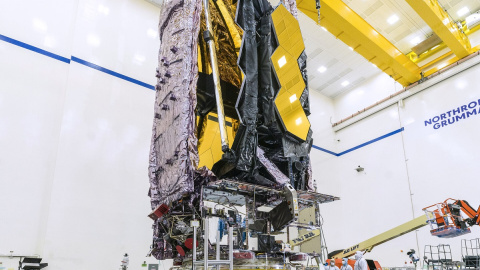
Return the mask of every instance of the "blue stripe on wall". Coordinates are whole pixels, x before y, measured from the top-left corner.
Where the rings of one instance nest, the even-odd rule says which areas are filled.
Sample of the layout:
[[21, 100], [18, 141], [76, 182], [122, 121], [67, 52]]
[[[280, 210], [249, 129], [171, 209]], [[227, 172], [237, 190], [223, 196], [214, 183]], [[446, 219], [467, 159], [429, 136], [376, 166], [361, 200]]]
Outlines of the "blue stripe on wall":
[[7, 42], [12, 44], [32, 51], [63, 62], [66, 63], [70, 63], [70, 59], [64, 57], [47, 51], [39, 48], [19, 41], [5, 36], [0, 34], [0, 40]]
[[368, 145], [386, 138], [396, 134], [400, 132], [404, 131], [404, 127], [401, 128], [396, 130], [379, 137], [371, 140], [359, 145], [342, 152], [338, 153], [333, 152], [317, 146], [315, 145], [312, 146], [313, 148], [327, 153], [338, 157], [363, 147]]
[[[155, 86], [143, 82], [111, 70], [81, 59], [73, 56], [69, 59], [25, 43], [19, 41], [5, 36], [0, 34], [0, 40], [7, 42], [12, 44], [29, 50], [66, 63], [70, 64], [71, 61], [73, 61], [83, 65], [97, 70], [113, 76], [130, 82], [149, 89], [155, 90]], [[320, 147], [315, 145], [312, 145], [313, 148], [338, 157], [368, 145], [403, 131], [404, 129], [403, 127], [399, 129], [374, 139], [349, 149], [340, 153], [336, 153]]]
[[97, 65], [92, 63], [73, 56], [71, 58], [72, 61], [86, 66], [97, 70], [108, 74], [113, 76], [133, 83], [147, 88], [153, 90], [155, 90], [155, 86], [148, 84], [132, 78], [103, 67]]
[[26, 49], [46, 56], [60, 61], [69, 64], [73, 61], [86, 66], [108, 74], [113, 76], [130, 82], [149, 89], [155, 90], [155, 86], [143, 82], [122, 74], [116, 72], [81, 59], [73, 56], [71, 56], [71, 59], [67, 58], [39, 48], [19, 41], [0, 34], [0, 40], [4, 41], [9, 43]]
[[338, 154], [328, 150], [315, 145], [312, 145], [312, 148], [322, 151], [335, 156], [338, 156]]

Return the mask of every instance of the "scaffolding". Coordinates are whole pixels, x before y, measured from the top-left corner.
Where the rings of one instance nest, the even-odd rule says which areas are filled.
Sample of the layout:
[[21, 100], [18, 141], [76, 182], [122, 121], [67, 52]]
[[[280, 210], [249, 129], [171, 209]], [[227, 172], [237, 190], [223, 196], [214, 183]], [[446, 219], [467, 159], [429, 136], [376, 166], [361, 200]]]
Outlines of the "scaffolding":
[[425, 263], [427, 264], [428, 268], [433, 267], [431, 268], [435, 270], [437, 269], [441, 270], [446, 269], [458, 269], [458, 264], [452, 260], [452, 255], [450, 245], [442, 244], [437, 246], [425, 245], [424, 249]]
[[477, 239], [466, 240], [468, 239], [462, 239], [461, 246], [462, 256], [462, 260], [465, 264], [465, 268], [470, 269], [480, 269], [480, 238], [475, 238]]
[[[170, 268], [181, 270], [204, 270], [263, 269], [267, 270], [280, 269], [302, 269], [319, 270], [316, 265], [305, 268], [303, 264], [306, 260], [307, 264], [313, 259], [318, 259], [322, 263], [326, 260], [328, 251], [321, 249], [321, 253], [300, 253], [293, 251], [253, 250], [245, 250], [241, 247], [248, 247], [249, 235], [250, 231], [254, 231], [250, 225], [255, 225], [256, 220], [263, 221], [256, 215], [263, 212], [257, 208], [264, 207], [272, 209], [269, 213], [286, 201], [288, 206], [292, 202], [292, 207], [287, 207], [286, 211], [291, 214], [293, 218], [284, 225], [287, 231], [282, 228], [272, 231], [273, 224], [270, 220], [264, 224], [266, 232], [262, 234], [270, 239], [266, 245], [276, 245], [274, 235], [286, 234], [286, 243], [290, 243], [289, 228], [305, 229], [311, 233], [318, 230], [323, 235], [319, 204], [335, 201], [339, 197], [302, 190], [290, 192], [291, 188], [287, 186], [282, 189], [278, 189], [242, 182], [223, 179], [205, 184], [200, 191], [203, 202], [214, 203], [213, 208], [203, 204], [200, 215], [196, 215], [197, 219], [192, 220], [191, 227], [194, 227], [193, 233], [191, 255], [187, 255], [180, 265]], [[215, 245], [209, 242], [209, 225], [212, 217], [229, 219], [225, 217], [231, 215], [229, 211], [236, 215], [244, 215], [243, 223], [234, 219], [228, 227], [228, 247], [221, 247], [221, 237], [220, 226], [217, 232]], [[316, 210], [314, 222], [308, 223], [299, 223], [298, 218], [298, 211], [312, 207]], [[245, 207], [245, 213], [240, 213], [236, 207]], [[292, 259], [292, 255], [298, 255], [301, 260], [296, 261]], [[320, 237], [320, 246], [325, 245], [325, 239]], [[239, 239], [245, 233], [245, 243]], [[227, 209], [216, 209], [216, 206], [223, 206]], [[293, 208], [297, 212], [291, 213]]]

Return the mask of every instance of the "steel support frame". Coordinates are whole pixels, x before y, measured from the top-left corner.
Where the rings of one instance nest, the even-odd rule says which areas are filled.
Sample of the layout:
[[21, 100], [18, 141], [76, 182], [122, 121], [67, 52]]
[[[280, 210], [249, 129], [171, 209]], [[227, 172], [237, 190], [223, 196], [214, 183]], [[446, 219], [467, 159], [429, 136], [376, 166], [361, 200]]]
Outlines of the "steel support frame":
[[414, 10], [430, 27], [443, 41], [458, 58], [460, 59], [467, 56], [471, 53], [471, 46], [467, 35], [460, 30], [457, 25], [449, 16], [437, 0], [405, 0]]
[[216, 259], [211, 261], [208, 257], [209, 253], [208, 251], [209, 243], [209, 216], [202, 218], [203, 222], [203, 236], [204, 243], [203, 247], [204, 255], [203, 261], [196, 261], [196, 243], [197, 239], [196, 227], [194, 227], [194, 231], [193, 242], [194, 247], [192, 251], [192, 269], [197, 269], [196, 265], [197, 266], [203, 265], [203, 269], [205, 270], [209, 269], [209, 266], [216, 266], [216, 269], [220, 269], [220, 265], [228, 265], [229, 270], [233, 270], [233, 227], [228, 227], [228, 243], [229, 247], [228, 256], [228, 260], [220, 260], [220, 235], [218, 230], [217, 232], [216, 239]]
[[[334, 0], [321, 0], [321, 16], [320, 25], [324, 27], [336, 37], [352, 48], [361, 55], [404, 86], [407, 86], [421, 79], [420, 70], [418, 66], [408, 57], [398, 50], [395, 46], [379, 33], [369, 24], [342, 1]], [[318, 14], [314, 0], [297, 0], [297, 7], [305, 14], [315, 21], [318, 21]]]

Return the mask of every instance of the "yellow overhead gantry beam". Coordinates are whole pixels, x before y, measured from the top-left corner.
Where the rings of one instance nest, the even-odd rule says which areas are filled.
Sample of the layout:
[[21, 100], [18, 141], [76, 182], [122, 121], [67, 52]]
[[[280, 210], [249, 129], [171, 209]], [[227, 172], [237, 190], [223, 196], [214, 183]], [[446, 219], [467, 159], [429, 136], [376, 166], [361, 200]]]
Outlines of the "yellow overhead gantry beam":
[[[417, 81], [421, 78], [419, 67], [391, 43], [355, 12], [340, 0], [321, 0], [321, 19], [320, 24], [336, 37], [352, 48], [358, 53], [389, 75], [395, 80], [404, 86], [407, 86]], [[315, 21], [318, 21], [318, 16], [316, 8], [315, 0], [297, 0], [297, 8]]]
[[468, 38], [458, 27], [454, 21], [452, 21], [448, 15], [439, 4], [437, 0], [405, 0], [415, 11], [431, 28], [445, 43], [458, 58], [460, 59], [469, 55], [471, 51], [471, 46]]

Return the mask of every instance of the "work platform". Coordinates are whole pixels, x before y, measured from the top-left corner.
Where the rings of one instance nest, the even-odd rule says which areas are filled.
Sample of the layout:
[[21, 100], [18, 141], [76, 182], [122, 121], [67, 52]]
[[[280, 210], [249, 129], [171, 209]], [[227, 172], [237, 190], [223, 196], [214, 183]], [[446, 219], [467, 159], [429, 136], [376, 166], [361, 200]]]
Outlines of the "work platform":
[[[204, 186], [203, 200], [210, 201], [216, 203], [230, 203], [234, 205], [241, 206], [246, 204], [245, 196], [254, 198], [264, 206], [269, 207], [274, 207], [282, 203], [284, 190], [281, 188], [277, 189], [248, 183], [230, 180], [218, 180], [220, 181], [211, 182]], [[296, 190], [300, 210], [310, 207], [312, 207], [317, 203], [326, 203], [335, 201], [340, 199], [339, 197], [308, 191]]]

